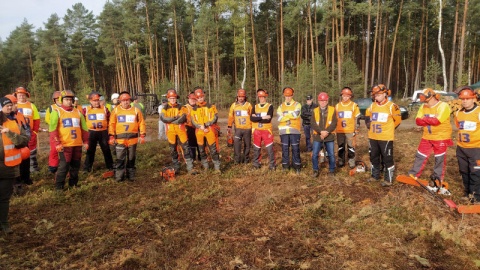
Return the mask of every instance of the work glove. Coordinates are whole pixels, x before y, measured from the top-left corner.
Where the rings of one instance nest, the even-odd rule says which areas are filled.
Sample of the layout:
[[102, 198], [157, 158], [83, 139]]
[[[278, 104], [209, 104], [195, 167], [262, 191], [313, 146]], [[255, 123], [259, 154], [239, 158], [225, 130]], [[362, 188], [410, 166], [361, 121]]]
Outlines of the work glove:
[[144, 144], [145, 142], [145, 134], [141, 134], [143, 135], [140, 135], [140, 139], [139, 140], [140, 144]]
[[115, 145], [116, 141], [115, 142], [115, 137], [113, 136], [109, 136], [109, 143], [108, 141], [109, 145]]
[[64, 148], [62, 144], [58, 144], [57, 146], [56, 144], [56, 151], [59, 152], [63, 152], [64, 150]]
[[84, 142], [83, 147], [86, 152], [89, 148], [89, 147], [88, 143], [85, 143]]

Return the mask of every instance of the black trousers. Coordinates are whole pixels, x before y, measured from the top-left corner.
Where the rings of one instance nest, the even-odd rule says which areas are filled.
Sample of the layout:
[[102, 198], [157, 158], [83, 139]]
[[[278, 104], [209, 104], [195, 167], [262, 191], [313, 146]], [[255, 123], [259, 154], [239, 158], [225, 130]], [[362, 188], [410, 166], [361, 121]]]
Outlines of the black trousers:
[[[372, 178], [379, 179], [380, 177], [380, 173], [382, 166], [382, 160], [385, 167], [385, 176], [389, 175], [389, 170], [392, 171], [394, 170], [393, 146], [393, 141], [383, 141], [379, 140], [369, 139], [369, 145], [370, 159], [372, 166]], [[394, 177], [392, 176], [388, 178]], [[391, 179], [384, 179], [389, 180]]]
[[108, 144], [109, 135], [107, 129], [102, 131], [89, 131], [88, 149], [86, 153], [86, 159], [84, 165], [84, 170], [90, 171], [92, 168], [94, 162], [97, 144], [99, 144], [104, 157], [106, 167], [109, 171], [113, 169], [113, 160], [109, 145]]

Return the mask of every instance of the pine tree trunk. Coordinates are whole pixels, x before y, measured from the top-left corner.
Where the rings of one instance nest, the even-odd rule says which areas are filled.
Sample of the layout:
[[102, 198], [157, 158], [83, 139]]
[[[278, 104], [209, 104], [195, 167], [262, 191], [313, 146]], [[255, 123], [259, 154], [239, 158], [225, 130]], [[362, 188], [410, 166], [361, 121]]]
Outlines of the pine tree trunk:
[[366, 47], [365, 70], [364, 79], [364, 95], [366, 98], [368, 91], [368, 84], [369, 86], [368, 79], [369, 72], [370, 52], [370, 42], [371, 22], [371, 16], [372, 0], [368, 0], [369, 8], [367, 18], [367, 28]]
[[467, 25], [466, 24], [466, 20], [468, 8], [468, 0], [465, 0], [462, 27], [462, 32], [460, 38], [460, 49], [459, 54], [458, 69], [457, 82], [463, 84], [462, 78], [463, 74], [464, 57], [465, 37], [465, 33]]
[[444, 89], [442, 90], [446, 91], [447, 89], [447, 83], [446, 68], [446, 64], [444, 51], [442, 47], [441, 41], [442, 29], [442, 15], [443, 1], [441, 0], [439, 0], [439, 9], [438, 20], [439, 24], [438, 41], [439, 50], [441, 55], [442, 63], [442, 68]]
[[455, 18], [454, 22], [455, 20], [453, 31], [452, 45], [451, 52], [450, 64], [449, 77], [449, 85], [448, 87], [449, 91], [453, 91], [454, 72], [455, 64], [456, 43], [457, 37], [458, 20], [459, 8], [459, 0], [456, 1]]
[[389, 67], [388, 72], [387, 81], [386, 85], [389, 86], [390, 84], [391, 77], [393, 65], [395, 48], [396, 44], [396, 40], [399, 26], [402, 13], [402, 10], [404, 1], [402, 0], [401, 0], [397, 21], [395, 29], [393, 43], [391, 47], [391, 51]]

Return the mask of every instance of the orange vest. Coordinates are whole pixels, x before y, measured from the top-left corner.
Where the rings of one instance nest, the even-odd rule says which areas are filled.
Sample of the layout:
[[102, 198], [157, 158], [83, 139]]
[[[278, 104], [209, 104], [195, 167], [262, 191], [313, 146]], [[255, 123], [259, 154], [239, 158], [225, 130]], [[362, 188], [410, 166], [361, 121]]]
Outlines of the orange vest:
[[111, 118], [112, 120], [112, 116], [116, 118], [112, 124], [116, 125], [110, 130], [114, 130], [117, 138], [129, 138], [138, 137], [139, 129], [139, 112], [137, 108], [132, 106], [128, 109], [124, 109], [120, 106], [116, 106], [113, 111]]
[[88, 106], [85, 110], [85, 114], [87, 126], [89, 130], [98, 131], [102, 131], [107, 129], [108, 125], [106, 109], [104, 106], [100, 106], [100, 108], [94, 108], [90, 106]]
[[81, 113], [75, 108], [71, 111], [67, 111], [60, 107], [57, 111], [59, 115], [59, 122], [58, 129], [60, 140], [63, 146], [68, 147], [78, 146], [82, 146], [83, 141], [82, 140]]
[[[264, 104], [256, 104], [255, 107], [255, 112], [257, 116], [266, 116], [271, 105], [272, 104], [266, 103]], [[252, 122], [252, 131], [256, 129], [261, 130], [268, 130], [272, 132], [272, 125], [270, 121], [270, 123], [266, 123]]]
[[353, 133], [355, 130], [356, 122], [356, 118], [360, 113], [358, 106], [355, 102], [349, 101], [346, 105], [342, 102], [338, 103], [335, 107], [337, 114], [337, 120], [336, 133]]
[[290, 104], [291, 105], [288, 105], [284, 102], [280, 105], [277, 111], [277, 114], [282, 115], [283, 113], [287, 113], [292, 114], [296, 111], [298, 111], [298, 116], [295, 118], [285, 121], [279, 122], [279, 127], [278, 125], [280, 135], [285, 134], [300, 134], [301, 130], [301, 120], [300, 116], [301, 106], [298, 102], [292, 100]]
[[464, 148], [480, 148], [480, 107], [477, 106], [475, 109], [469, 112], [465, 112], [464, 110], [460, 110], [456, 112], [455, 119], [455, 123], [458, 129], [458, 134], [457, 145]]
[[[21, 150], [15, 147], [15, 146], [5, 133], [2, 133], [2, 137], [4, 150], [5, 161], [5, 165], [9, 167], [13, 167], [18, 165], [20, 164], [22, 160], [21, 155]], [[7, 128], [11, 131], [15, 133], [20, 134], [20, 129], [16, 121], [7, 119], [7, 121], [3, 123], [3, 126]]]
[[204, 125], [209, 122], [213, 121], [217, 112], [215, 105], [206, 103], [205, 105], [201, 106], [197, 105], [191, 113], [191, 115], [192, 121], [198, 125]]
[[233, 103], [230, 107], [229, 113], [228, 124], [231, 127], [235, 122], [235, 127], [241, 129], [250, 129], [252, 128], [252, 124], [250, 120], [250, 116], [252, 111], [252, 107], [250, 103], [246, 101], [242, 104], [236, 103], [238, 102]]
[[[333, 115], [335, 111], [334, 107], [330, 106], [328, 106], [327, 109], [327, 116], [325, 128], [326, 128], [331, 125], [333, 117]], [[321, 110], [320, 107], [316, 107], [313, 111], [314, 120], [319, 126], [321, 117], [320, 114]], [[313, 131], [314, 134], [320, 134], [314, 130]]]

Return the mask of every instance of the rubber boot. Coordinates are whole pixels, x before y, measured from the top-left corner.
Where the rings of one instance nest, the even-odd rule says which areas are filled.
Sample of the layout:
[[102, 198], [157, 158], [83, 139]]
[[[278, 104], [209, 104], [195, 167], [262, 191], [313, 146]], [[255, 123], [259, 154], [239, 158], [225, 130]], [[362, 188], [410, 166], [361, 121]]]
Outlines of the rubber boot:
[[12, 231], [9, 226], [8, 220], [9, 202], [2, 202], [4, 203], [0, 203], [0, 228], [4, 233], [8, 234], [12, 233]]
[[254, 147], [253, 154], [253, 166], [257, 169], [259, 169], [261, 167], [260, 162], [260, 157], [261, 149], [256, 147]]
[[266, 148], [269, 159], [269, 169], [271, 170], [275, 170], [276, 168], [275, 154], [273, 148], [273, 144], [270, 145], [266, 147]]
[[136, 169], [134, 168], [127, 168], [127, 177], [128, 181], [132, 181], [131, 182], [135, 181], [136, 171]]
[[123, 168], [121, 169], [116, 169], [115, 172], [115, 180], [118, 182], [122, 182], [124, 177], [124, 174], [125, 172]]

